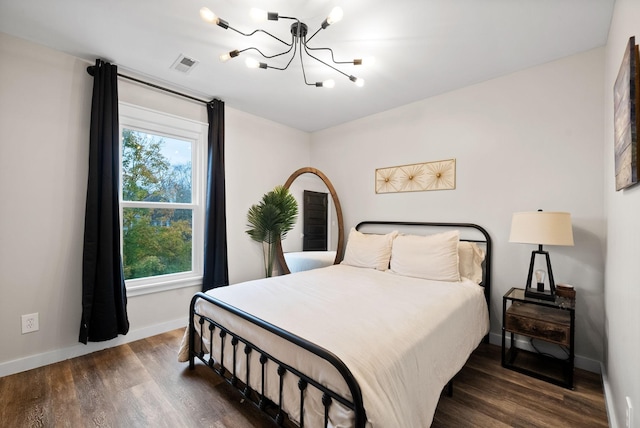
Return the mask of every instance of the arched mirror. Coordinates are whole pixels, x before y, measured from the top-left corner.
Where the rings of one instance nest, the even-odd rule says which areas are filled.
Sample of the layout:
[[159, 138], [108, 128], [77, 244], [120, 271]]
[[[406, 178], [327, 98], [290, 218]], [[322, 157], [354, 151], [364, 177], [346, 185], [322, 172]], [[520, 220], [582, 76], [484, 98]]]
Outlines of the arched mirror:
[[295, 198], [298, 203], [299, 212], [296, 224], [283, 240], [278, 249], [278, 258], [283, 274], [323, 267], [342, 261], [344, 233], [341, 207], [335, 190], [328, 178], [319, 170], [309, 167], [299, 169], [292, 174], [284, 185]]

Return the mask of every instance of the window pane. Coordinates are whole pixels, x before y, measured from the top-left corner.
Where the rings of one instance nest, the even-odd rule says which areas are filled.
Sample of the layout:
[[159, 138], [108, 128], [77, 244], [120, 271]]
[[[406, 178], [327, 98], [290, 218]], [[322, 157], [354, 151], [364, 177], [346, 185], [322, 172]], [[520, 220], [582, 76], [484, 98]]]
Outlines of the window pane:
[[151, 134], [124, 128], [122, 138], [123, 142], [122, 155], [122, 174], [123, 200], [131, 201], [191, 203], [192, 199], [192, 146], [191, 142]]
[[192, 209], [167, 209], [123, 208], [123, 259], [125, 279], [131, 279], [183, 272], [188, 272], [192, 270]]

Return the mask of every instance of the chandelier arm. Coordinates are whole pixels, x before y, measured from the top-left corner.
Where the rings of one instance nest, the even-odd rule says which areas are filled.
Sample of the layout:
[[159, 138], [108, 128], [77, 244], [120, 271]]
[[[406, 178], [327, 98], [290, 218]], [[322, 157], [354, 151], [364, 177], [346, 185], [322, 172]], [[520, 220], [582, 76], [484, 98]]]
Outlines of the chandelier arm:
[[[297, 49], [297, 43], [295, 43], [293, 44], [294, 48], [294, 51], [291, 57], [285, 67], [276, 67], [267, 65], [267, 68], [269, 68], [282, 71], [286, 70], [292, 62], [296, 55]], [[290, 52], [291, 50], [290, 48], [289, 51], [285, 52], [286, 53]]]
[[306, 25], [305, 28], [305, 35], [300, 34], [301, 28], [299, 19], [298, 21], [298, 32], [296, 36], [297, 42], [300, 46], [299, 55], [303, 77], [305, 84], [309, 86], [318, 86], [314, 83], [310, 83], [307, 81], [303, 58], [303, 46], [306, 52]]
[[312, 55], [309, 51], [306, 45], [306, 43], [303, 43], [304, 48], [307, 55], [312, 58], [330, 68], [347, 77], [348, 78], [352, 77], [337, 68], [326, 62]]
[[305, 44], [307, 43], [324, 28], [321, 27], [319, 28], [307, 39], [306, 38]]
[[228, 28], [246, 37], [250, 37], [259, 32], [261, 32], [284, 44], [288, 46], [291, 46], [291, 44], [286, 42], [274, 35], [266, 31], [261, 29], [257, 29], [250, 33], [245, 33], [234, 28], [230, 26]]
[[[306, 73], [304, 68], [304, 64], [302, 52], [302, 49], [300, 49], [299, 54], [302, 72], [304, 81], [306, 85], [311, 86], [315, 86], [315, 83], [309, 83], [306, 78]], [[301, 42], [302, 45], [304, 46], [305, 45]]]
[[332, 62], [336, 64], [352, 64], [355, 62], [353, 61], [337, 61], [335, 60], [333, 51], [331, 48], [323, 47], [315, 48], [308, 46], [305, 43], [305, 48], [309, 50], [315, 51], [326, 50], [330, 51], [331, 55]]
[[268, 55], [264, 54], [261, 50], [255, 47], [250, 47], [237, 51], [240, 53], [250, 50], [254, 50], [258, 52], [261, 56], [267, 59], [271, 59], [280, 56], [284, 55], [288, 53], [293, 49], [293, 45], [290, 45], [289, 49], [280, 53], [272, 55]]

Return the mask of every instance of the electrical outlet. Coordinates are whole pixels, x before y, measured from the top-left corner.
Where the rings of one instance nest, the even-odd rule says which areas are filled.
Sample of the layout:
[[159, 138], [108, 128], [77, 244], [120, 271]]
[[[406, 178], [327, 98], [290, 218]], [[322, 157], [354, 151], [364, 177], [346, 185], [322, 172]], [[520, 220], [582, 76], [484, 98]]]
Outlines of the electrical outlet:
[[32, 314], [21, 315], [22, 325], [22, 334], [38, 331], [39, 329], [39, 313], [34, 313]]
[[625, 424], [626, 422], [626, 428], [633, 428], [633, 409], [631, 401], [631, 398], [627, 396], [626, 399], [626, 419]]

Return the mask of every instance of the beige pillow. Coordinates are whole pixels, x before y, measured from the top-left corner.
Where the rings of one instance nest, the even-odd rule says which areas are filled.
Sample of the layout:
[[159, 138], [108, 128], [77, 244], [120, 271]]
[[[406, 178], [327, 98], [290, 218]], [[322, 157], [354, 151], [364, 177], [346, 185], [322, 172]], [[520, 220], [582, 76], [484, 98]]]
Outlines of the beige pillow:
[[395, 273], [406, 276], [442, 281], [456, 282], [460, 281], [458, 255], [459, 231], [456, 230], [427, 236], [407, 235], [400, 235], [394, 240], [391, 257], [391, 270]]
[[477, 284], [482, 283], [482, 265], [485, 255], [484, 251], [475, 243], [473, 242], [460, 241], [458, 245], [459, 269], [460, 276], [471, 280]]
[[364, 234], [352, 228], [350, 231], [344, 258], [341, 264], [349, 265], [359, 267], [371, 268], [383, 271], [389, 269], [389, 261], [391, 254], [392, 243], [398, 232], [396, 231], [383, 235], [379, 234]]

